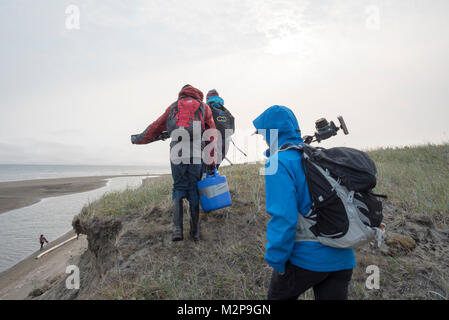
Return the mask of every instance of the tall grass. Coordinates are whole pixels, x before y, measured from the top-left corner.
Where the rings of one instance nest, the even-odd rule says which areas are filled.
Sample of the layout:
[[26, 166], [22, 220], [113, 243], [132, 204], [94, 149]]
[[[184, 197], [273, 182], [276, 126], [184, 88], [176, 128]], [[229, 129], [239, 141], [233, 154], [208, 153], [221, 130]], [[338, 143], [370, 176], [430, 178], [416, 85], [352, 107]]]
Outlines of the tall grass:
[[400, 148], [384, 148], [368, 152], [375, 162], [378, 169], [378, 186], [376, 191], [380, 193], [384, 193], [388, 195], [391, 203], [399, 209], [404, 215], [419, 214], [427, 215], [433, 219], [437, 224], [448, 225], [449, 219], [449, 144], [439, 145], [430, 145]]
[[90, 215], [103, 216], [119, 216], [128, 214], [131, 212], [138, 212], [148, 206], [160, 206], [164, 201], [167, 202], [171, 193], [172, 185], [172, 180], [168, 177], [164, 178], [158, 179], [153, 183], [146, 183], [137, 188], [128, 188], [122, 191], [108, 192], [99, 199], [93, 202], [88, 204]]

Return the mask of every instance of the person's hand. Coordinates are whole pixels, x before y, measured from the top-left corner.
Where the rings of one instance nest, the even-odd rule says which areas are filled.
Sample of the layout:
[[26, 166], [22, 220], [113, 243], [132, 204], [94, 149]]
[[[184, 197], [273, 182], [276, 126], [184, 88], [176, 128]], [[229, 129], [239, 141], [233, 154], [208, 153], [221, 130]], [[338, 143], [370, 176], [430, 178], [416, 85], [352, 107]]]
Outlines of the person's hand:
[[209, 175], [213, 175], [215, 170], [216, 170], [216, 165], [208, 165], [207, 168], [207, 174]]
[[137, 140], [137, 135], [131, 135], [131, 143], [134, 144], [135, 144], [135, 143]]

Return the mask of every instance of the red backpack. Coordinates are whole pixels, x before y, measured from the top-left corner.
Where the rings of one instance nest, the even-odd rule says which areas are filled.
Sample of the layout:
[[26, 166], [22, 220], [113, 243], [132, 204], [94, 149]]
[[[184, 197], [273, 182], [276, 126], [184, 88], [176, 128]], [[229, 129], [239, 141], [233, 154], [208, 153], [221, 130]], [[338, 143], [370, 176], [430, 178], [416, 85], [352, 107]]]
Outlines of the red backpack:
[[203, 131], [205, 130], [204, 117], [204, 104], [197, 99], [189, 97], [183, 97], [171, 105], [169, 114], [166, 125], [167, 127], [167, 131], [171, 134], [172, 131], [179, 128], [183, 128], [188, 131], [191, 137], [193, 137], [193, 121], [200, 121], [202, 130]]

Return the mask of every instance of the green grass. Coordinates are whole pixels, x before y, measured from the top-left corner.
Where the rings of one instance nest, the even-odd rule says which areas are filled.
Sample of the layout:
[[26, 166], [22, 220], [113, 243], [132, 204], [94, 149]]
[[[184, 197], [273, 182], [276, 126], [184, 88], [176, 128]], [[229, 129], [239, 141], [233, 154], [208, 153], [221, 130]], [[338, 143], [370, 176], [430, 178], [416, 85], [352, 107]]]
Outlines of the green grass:
[[143, 185], [138, 188], [128, 188], [123, 191], [108, 192], [98, 200], [88, 204], [89, 211], [91, 215], [100, 216], [118, 216], [125, 215], [131, 212], [138, 212], [147, 207], [148, 206], [160, 206], [165, 201], [169, 201], [168, 196], [171, 192], [172, 188], [172, 182], [171, 178], [167, 177], [168, 178], [158, 179], [156, 183], [152, 183], [151, 187], [147, 185]]
[[447, 226], [449, 221], [449, 144], [439, 145], [430, 145], [422, 146], [399, 148], [387, 148], [367, 152], [375, 162], [378, 169], [378, 183], [377, 192], [387, 194], [391, 203], [403, 214], [407, 216], [415, 214], [421, 214], [430, 216], [438, 224]]
[[[367, 151], [375, 162], [378, 169], [378, 185], [375, 191], [379, 193], [387, 194], [391, 203], [399, 209], [403, 215], [418, 214], [424, 214], [433, 217], [438, 224], [447, 225], [449, 221], [449, 144], [398, 148], [389, 148]], [[111, 192], [89, 205], [94, 210], [96, 215], [105, 216], [117, 216], [126, 214], [133, 211], [142, 209], [149, 205], [157, 206], [164, 202], [169, 202], [172, 181], [169, 176], [151, 184], [151, 188], [144, 186], [119, 192]], [[264, 178], [258, 174], [261, 165], [245, 164], [225, 167], [221, 168], [221, 173], [229, 176], [228, 181], [233, 197], [237, 202], [241, 199], [249, 200], [255, 207], [257, 213], [265, 210], [264, 196]]]

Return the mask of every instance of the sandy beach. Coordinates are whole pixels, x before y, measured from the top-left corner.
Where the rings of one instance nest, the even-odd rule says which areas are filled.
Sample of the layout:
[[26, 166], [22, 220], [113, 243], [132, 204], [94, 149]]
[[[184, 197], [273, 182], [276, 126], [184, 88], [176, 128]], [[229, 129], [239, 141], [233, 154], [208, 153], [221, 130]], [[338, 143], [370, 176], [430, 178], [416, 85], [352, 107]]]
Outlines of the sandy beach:
[[[80, 235], [78, 240], [74, 240], [40, 258], [36, 259], [39, 254], [61, 243], [75, 235], [73, 230], [55, 240], [45, 245], [42, 252], [38, 250], [9, 269], [0, 273], [0, 300], [20, 300], [29, 298], [30, 291], [50, 285], [52, 281], [59, 277], [64, 277], [67, 266], [72, 264], [87, 248], [88, 244], [86, 236]], [[103, 187], [109, 178], [122, 177], [124, 175], [114, 176], [80, 177], [71, 178], [51, 179], [5, 182], [0, 182], [0, 214], [7, 211], [31, 205], [44, 198], [64, 195], [92, 190]], [[163, 174], [156, 177], [150, 177], [143, 180], [143, 184], [150, 186], [153, 181], [167, 175]], [[78, 213], [74, 212], [74, 216]]]
[[0, 182], [0, 214], [12, 210], [28, 206], [38, 202], [44, 198], [66, 195], [74, 193], [89, 191], [105, 186], [108, 178], [123, 177], [132, 177], [136, 175], [119, 175], [115, 176], [103, 176], [81, 177], [32, 180], [22, 181]]
[[71, 241], [40, 258], [36, 259], [39, 254], [61, 243], [75, 235], [74, 231], [71, 231], [51, 243], [45, 245], [42, 252], [38, 250], [27, 258], [6, 271], [0, 273], [0, 300], [21, 300], [26, 299], [32, 290], [48, 285], [56, 278], [65, 276], [65, 269], [75, 261], [87, 248], [87, 241], [86, 236], [80, 235], [79, 239]]

